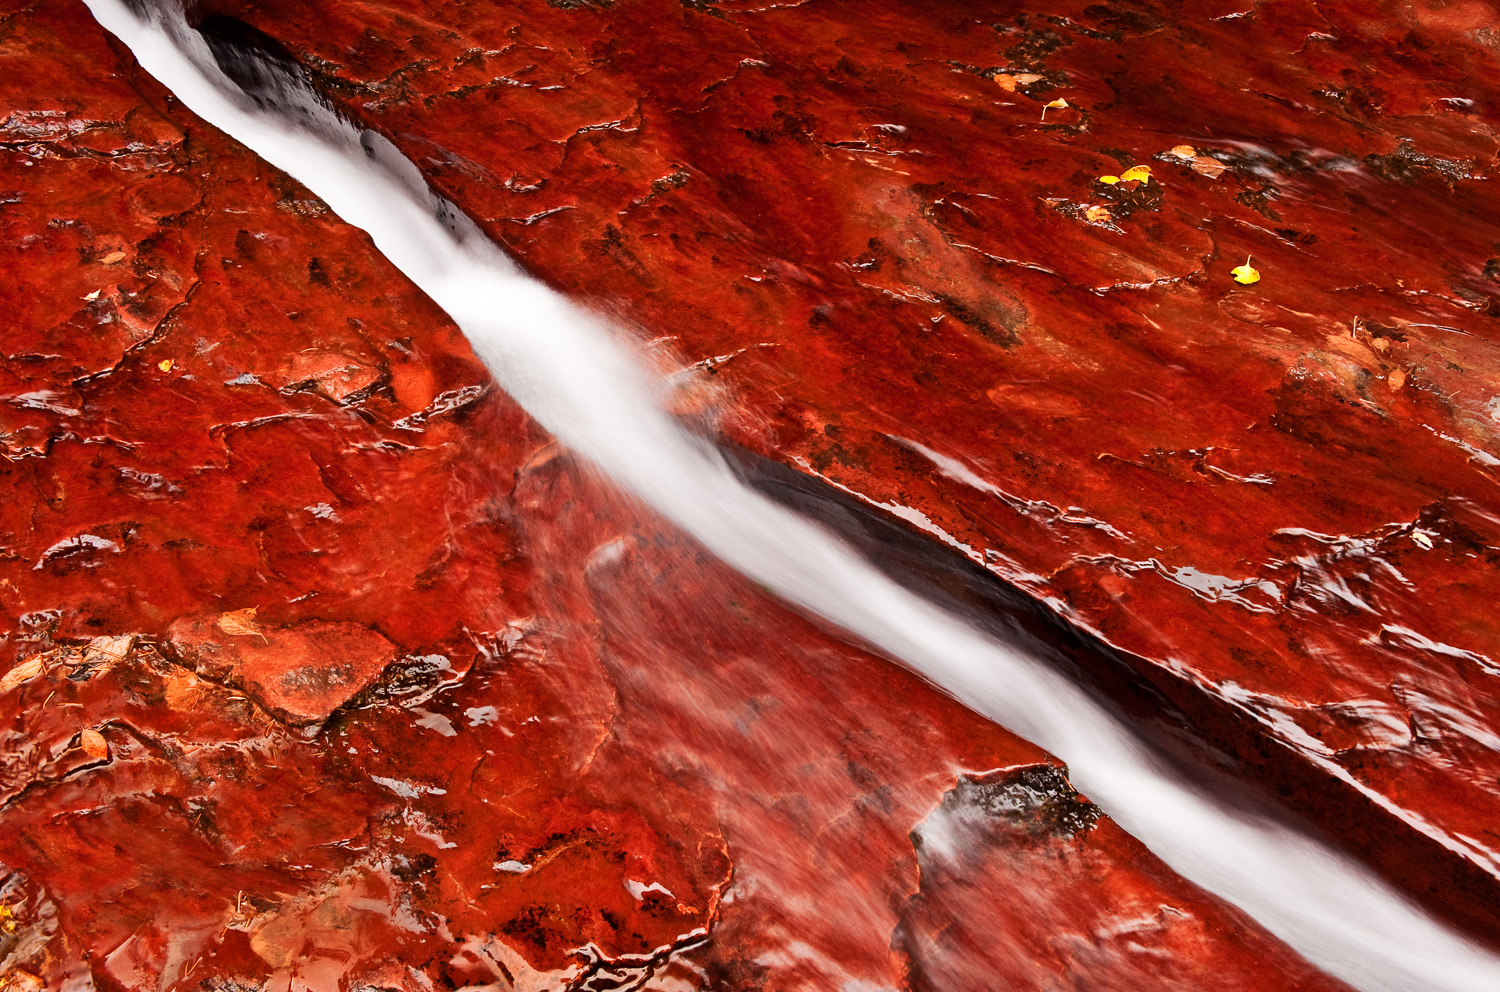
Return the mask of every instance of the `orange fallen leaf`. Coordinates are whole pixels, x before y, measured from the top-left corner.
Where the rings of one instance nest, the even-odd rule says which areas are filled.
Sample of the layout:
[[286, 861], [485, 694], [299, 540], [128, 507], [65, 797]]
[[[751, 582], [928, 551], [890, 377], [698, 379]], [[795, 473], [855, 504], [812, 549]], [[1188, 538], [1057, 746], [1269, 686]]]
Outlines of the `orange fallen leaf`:
[[7, 693], [40, 674], [43, 670], [43, 660], [39, 657], [35, 657], [17, 665], [0, 678], [0, 694]]
[[232, 636], [259, 636], [265, 641], [264, 635], [254, 620], [258, 608], [252, 607], [236, 611], [226, 612], [218, 618], [217, 625], [223, 632]]
[[167, 705], [174, 710], [190, 709], [195, 706], [203, 691], [199, 681], [195, 675], [188, 673], [183, 675], [169, 679], [166, 684], [164, 694]]
[[102, 264], [111, 265], [116, 264], [122, 261], [127, 257], [125, 251], [115, 251], [107, 254], [100, 259]]
[[1124, 182], [1133, 181], [1146, 182], [1151, 179], [1151, 171], [1149, 167], [1144, 165], [1136, 165], [1126, 170], [1120, 177], [1120, 181]]
[[1110, 212], [1106, 207], [1099, 205], [1094, 205], [1086, 208], [1084, 212], [1084, 216], [1089, 222], [1096, 223], [1107, 223], [1111, 221], [1112, 217]]
[[103, 654], [114, 660], [123, 659], [134, 645], [137, 639], [133, 633], [122, 635], [107, 635], [97, 636], [91, 639], [85, 648], [86, 655], [93, 653]]
[[1392, 392], [1400, 390], [1406, 382], [1406, 374], [1403, 369], [1397, 368], [1388, 374], [1387, 385]]
[[89, 756], [96, 759], [107, 759], [109, 755], [109, 746], [102, 734], [91, 728], [85, 728], [80, 733], [80, 748]]
[[1196, 149], [1192, 145], [1182, 144], [1169, 149], [1168, 154], [1178, 158], [1193, 159], [1197, 157]]

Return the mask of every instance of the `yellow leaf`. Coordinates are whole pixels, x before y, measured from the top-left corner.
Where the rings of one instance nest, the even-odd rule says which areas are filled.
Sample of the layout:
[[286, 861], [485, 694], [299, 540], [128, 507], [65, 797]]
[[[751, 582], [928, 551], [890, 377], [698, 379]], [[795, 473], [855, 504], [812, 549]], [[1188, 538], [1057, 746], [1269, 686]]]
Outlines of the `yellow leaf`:
[[1236, 282], [1247, 285], [1252, 284], [1259, 281], [1261, 277], [1259, 272], [1250, 265], [1251, 258], [1247, 257], [1247, 261], [1244, 265], [1236, 267], [1231, 270], [1231, 274]]
[[1125, 171], [1120, 177], [1121, 182], [1136, 181], [1145, 182], [1150, 180], [1151, 176], [1151, 171], [1149, 167], [1144, 165], [1136, 165]]
[[169, 358], [163, 360], [158, 363], [158, 368], [163, 372], [170, 372], [174, 366], [174, 360]]
[[1111, 221], [1112, 216], [1110, 212], [1106, 207], [1099, 205], [1094, 205], [1086, 208], [1084, 212], [1085, 217], [1089, 222], [1096, 223], [1107, 223]]
[[43, 669], [43, 660], [38, 656], [21, 663], [13, 668], [2, 677], [0, 677], [0, 694], [7, 693], [40, 674]]
[[106, 759], [109, 755], [109, 747], [107, 741], [98, 731], [91, 728], [84, 728], [80, 734], [80, 748], [89, 756], [96, 759]]
[[1121, 180], [1120, 176], [1110, 175], [1107, 175], [1099, 177], [1098, 181], [1102, 183], [1111, 185], [1118, 184]]
[[224, 632], [232, 636], [260, 636], [265, 639], [254, 619], [258, 609], [253, 607], [235, 611], [227, 612], [218, 617], [217, 626]]
[[1193, 146], [1185, 144], [1174, 146], [1168, 153], [1175, 157], [1189, 159], [1193, 159], [1197, 157], [1197, 151]]
[[123, 251], [114, 251], [103, 256], [100, 261], [104, 264], [109, 265], [117, 264], [126, 258], [126, 253]]
[[1057, 109], [1063, 109], [1068, 107], [1069, 105], [1065, 99], [1061, 98], [1058, 98], [1051, 101], [1045, 105], [1046, 108]]
[[101, 291], [95, 290], [86, 295], [83, 299], [87, 301], [93, 301], [98, 299], [101, 295]]

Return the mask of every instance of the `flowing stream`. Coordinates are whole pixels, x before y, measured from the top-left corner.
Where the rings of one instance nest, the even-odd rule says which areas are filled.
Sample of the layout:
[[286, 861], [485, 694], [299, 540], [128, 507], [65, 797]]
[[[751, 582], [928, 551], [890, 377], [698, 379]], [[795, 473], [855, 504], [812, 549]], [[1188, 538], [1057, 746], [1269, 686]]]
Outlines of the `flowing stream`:
[[685, 431], [659, 407], [651, 378], [618, 335], [589, 313], [527, 275], [459, 212], [430, 192], [417, 171], [387, 141], [338, 119], [288, 68], [249, 59], [241, 68], [256, 75], [256, 100], [249, 97], [221, 71], [206, 42], [176, 10], [164, 8], [139, 17], [123, 0], [85, 0], [101, 24], [129, 47], [143, 67], [194, 112], [302, 182], [347, 222], [367, 231], [381, 251], [456, 321], [504, 389], [550, 432], [729, 564], [797, 606], [843, 628], [919, 673], [976, 711], [1050, 751], [1068, 764], [1073, 784], [1179, 873], [1238, 906], [1321, 968], [1368, 992], [1478, 992], [1500, 988], [1500, 958], [1436, 921], [1361, 865], [1319, 841], [1227, 807], [1188, 783], [1076, 685], [1024, 653], [994, 641], [888, 579], [824, 529], [750, 489], [710, 443]]

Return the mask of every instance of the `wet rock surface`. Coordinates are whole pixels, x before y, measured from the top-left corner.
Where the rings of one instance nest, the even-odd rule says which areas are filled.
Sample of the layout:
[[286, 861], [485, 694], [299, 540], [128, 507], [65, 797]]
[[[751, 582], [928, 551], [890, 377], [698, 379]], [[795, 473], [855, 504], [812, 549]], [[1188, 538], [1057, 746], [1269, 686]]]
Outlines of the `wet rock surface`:
[[[211, 0], [205, 28], [227, 38], [226, 16], [274, 36], [348, 116], [389, 136], [441, 189], [539, 276], [618, 315], [678, 361], [687, 412], [709, 431], [851, 492], [1016, 588], [1109, 648], [1111, 662], [1083, 666], [1124, 704], [1162, 716], [1220, 760], [1309, 815], [1412, 892], [1490, 938], [1500, 936], [1500, 757], [1497, 691], [1500, 424], [1494, 110], [1499, 104], [1494, 5], [1155, 3], [952, 4], [671, 2], [477, 4], [436, 10], [418, 0], [309, 6], [273, 0]], [[1232, 278], [1247, 258], [1258, 280]]]
[[[977, 988], [1143, 989], [1166, 983], [1207, 990], [1237, 987], [1252, 947], [1240, 944], [1234, 914], [1183, 912], [1177, 880], [1133, 856], [1141, 847], [1073, 790], [1055, 767], [1042, 765], [961, 779], [913, 834], [921, 874], [920, 888], [902, 906], [891, 946], [904, 967], [906, 986], [914, 990]], [[1034, 893], [1077, 885], [1106, 887], [1113, 911], [1104, 918], [1085, 905], [1033, 900]], [[1309, 972], [1289, 972], [1280, 979], [1280, 988], [1316, 987], [1322, 978]], [[1015, 950], [1039, 942], [1048, 949], [1041, 955], [1020, 955]]]
[[320, 724], [374, 681], [393, 659], [394, 648], [383, 636], [359, 624], [310, 621], [287, 627], [271, 628], [255, 622], [253, 608], [204, 618], [187, 618], [174, 622], [166, 634], [167, 645], [181, 662], [203, 676], [248, 690], [264, 708], [288, 724], [304, 726]]
[[[181, 109], [107, 40], [79, 3], [0, 5], [0, 269], [7, 279], [5, 355], [0, 356], [0, 470], [9, 497], [0, 504], [0, 962], [6, 988], [167, 990], [913, 987], [970, 952], [926, 932], [933, 874], [915, 831], [973, 793], [995, 827], [970, 883], [1068, 904], [1045, 939], [1018, 935], [1005, 954], [1020, 988], [1056, 988], [1055, 938], [1094, 948], [1112, 919], [1145, 901], [1211, 936], [1157, 954], [1150, 988], [1194, 989], [1210, 963], [1226, 988], [1340, 988], [1247, 920], [1179, 879], [1099, 816], [1041, 751], [967, 712], [911, 675], [796, 617], [577, 465], [494, 387], [455, 328], [317, 199]], [[1097, 987], [1143, 987], [1138, 964], [1103, 952], [1086, 962]], [[1036, 859], [1091, 864], [1098, 874], [1051, 888]]]

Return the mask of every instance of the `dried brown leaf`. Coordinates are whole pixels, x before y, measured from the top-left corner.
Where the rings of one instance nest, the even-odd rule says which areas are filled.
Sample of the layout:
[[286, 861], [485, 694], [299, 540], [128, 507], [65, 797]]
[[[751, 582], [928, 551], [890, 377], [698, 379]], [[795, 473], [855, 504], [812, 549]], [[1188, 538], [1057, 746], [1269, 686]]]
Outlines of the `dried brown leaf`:
[[102, 734], [91, 728], [85, 728], [80, 733], [80, 748], [91, 758], [103, 760], [109, 758], [109, 746]]
[[1212, 179], [1216, 179], [1227, 169], [1224, 165], [1213, 158], [1208, 156], [1197, 156], [1192, 161], [1191, 166], [1195, 171]]
[[42, 658], [38, 656], [23, 662], [13, 668], [0, 679], [0, 694], [7, 693], [40, 674], [44, 666]]
[[1008, 92], [1015, 92], [1017, 86], [1024, 86], [1043, 81], [1046, 77], [1039, 73], [1003, 73], [995, 76], [994, 80], [1000, 87]]
[[122, 660], [129, 652], [134, 645], [136, 638], [134, 634], [98, 636], [92, 639], [85, 648], [85, 659], [91, 661], [101, 661], [96, 655], [102, 655], [107, 659], [113, 661]]
[[1394, 392], [1400, 390], [1404, 385], [1406, 381], [1406, 373], [1402, 368], [1397, 368], [1389, 373], [1387, 383], [1390, 390]]
[[222, 614], [217, 621], [217, 625], [221, 631], [232, 636], [259, 636], [265, 641], [264, 635], [254, 620], [258, 608], [252, 607]]

